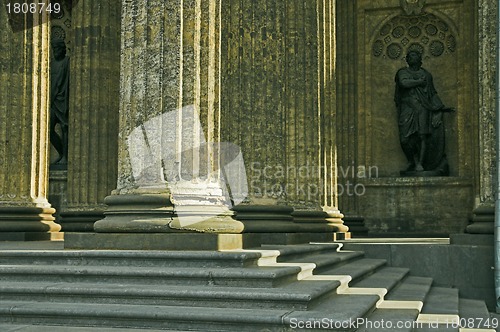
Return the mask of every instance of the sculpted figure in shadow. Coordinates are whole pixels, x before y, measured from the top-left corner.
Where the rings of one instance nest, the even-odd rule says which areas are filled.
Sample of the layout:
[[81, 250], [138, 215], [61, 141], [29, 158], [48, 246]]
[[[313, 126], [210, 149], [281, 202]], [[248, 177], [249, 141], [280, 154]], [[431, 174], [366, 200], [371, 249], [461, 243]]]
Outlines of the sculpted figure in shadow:
[[443, 112], [455, 112], [455, 109], [444, 106], [435, 89], [432, 74], [422, 67], [422, 58], [420, 53], [416, 51], [409, 51], [406, 57], [408, 67], [400, 68], [395, 77], [395, 101], [398, 113], [400, 144], [408, 162], [406, 170], [401, 175], [449, 175], [449, 168], [445, 153], [445, 135], [443, 123]]
[[[50, 102], [50, 141], [55, 148], [59, 155], [55, 163], [61, 165], [67, 164], [68, 150], [68, 124], [69, 102], [69, 58], [66, 54], [66, 46], [64, 40], [60, 39], [53, 39], [51, 43], [54, 58], [51, 61], [50, 83], [51, 81]], [[56, 131], [57, 123], [60, 125], [61, 135]]]

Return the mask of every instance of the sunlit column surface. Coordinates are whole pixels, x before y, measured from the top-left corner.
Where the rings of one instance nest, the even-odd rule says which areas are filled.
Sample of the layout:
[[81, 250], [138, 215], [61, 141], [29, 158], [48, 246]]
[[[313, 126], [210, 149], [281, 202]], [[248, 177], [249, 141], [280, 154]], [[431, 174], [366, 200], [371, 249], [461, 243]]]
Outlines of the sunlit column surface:
[[49, 82], [49, 29], [47, 12], [33, 15], [33, 27], [28, 27], [27, 16], [24, 16], [26, 28], [14, 32], [8, 24], [8, 17], [4, 6], [0, 10], [1, 37], [0, 50], [2, 56], [0, 60], [0, 232], [10, 232], [2, 236], [6, 239], [53, 239], [57, 237], [56, 233], [60, 230], [60, 226], [54, 223], [53, 210], [47, 200], [48, 136]]

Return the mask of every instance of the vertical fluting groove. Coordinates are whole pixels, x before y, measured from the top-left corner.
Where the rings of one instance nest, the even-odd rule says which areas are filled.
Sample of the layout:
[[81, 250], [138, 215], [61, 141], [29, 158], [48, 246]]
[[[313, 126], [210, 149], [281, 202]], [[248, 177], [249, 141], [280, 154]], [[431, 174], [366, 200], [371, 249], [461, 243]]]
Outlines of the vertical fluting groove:
[[[299, 150], [297, 152], [297, 171], [301, 166], [306, 166], [305, 162], [307, 161], [306, 157], [309, 143], [307, 129], [306, 110], [308, 106], [307, 99], [308, 93], [310, 93], [309, 84], [311, 84], [307, 71], [308, 71], [307, 42], [309, 38], [306, 33], [307, 25], [309, 21], [308, 13], [306, 11], [306, 2], [301, 1], [299, 7], [299, 17], [303, 18], [297, 21], [301, 22], [297, 31], [297, 36], [299, 41], [298, 46], [298, 55], [297, 53], [299, 64], [298, 79], [300, 83], [298, 87], [299, 92], [299, 96], [297, 112], [298, 118], [298, 126], [296, 130]], [[303, 202], [309, 203], [307, 193], [300, 191], [301, 195], [300, 200]], [[298, 173], [297, 175], [299, 186], [303, 184], [302, 176]]]
[[[283, 49], [283, 63], [282, 65], [283, 71], [281, 76], [283, 77], [283, 86], [282, 97], [283, 103], [284, 143], [284, 165], [288, 170], [288, 164], [290, 155], [288, 145], [290, 135], [289, 130], [289, 123], [290, 119], [289, 112], [289, 98], [287, 98], [288, 93], [289, 73], [289, 61], [290, 59], [288, 50], [289, 48], [289, 42], [288, 38], [289, 24], [288, 9], [289, 1], [283, 1], [282, 15], [283, 23], [282, 29]], [[287, 171], [285, 174], [285, 180], [286, 184], [290, 183], [290, 179]], [[285, 199], [289, 201], [289, 194], [286, 186], [285, 189]]]
[[[33, 42], [34, 34], [33, 29], [24, 29], [24, 41], [25, 48], [23, 53], [23, 59], [22, 90], [23, 88], [21, 105], [22, 113], [20, 121], [21, 134], [21, 142], [26, 142], [32, 149], [32, 133], [30, 129], [33, 124], [32, 121], [33, 111], [31, 102], [30, 102], [33, 91], [32, 81], [33, 77], [31, 75], [33, 68]], [[28, 192], [21, 192], [22, 195], [32, 195], [32, 179], [30, 166], [30, 162], [33, 157], [31, 148], [23, 149], [22, 159], [18, 160], [18, 162], [12, 165], [21, 165], [24, 172], [23, 176], [21, 178], [21, 191], [22, 191], [28, 188]], [[16, 188], [17, 186], [15, 177], [13, 179], [12, 188]], [[27, 22], [27, 18], [25, 18], [25, 22]]]
[[8, 140], [7, 130], [9, 126], [7, 120], [7, 115], [9, 113], [9, 105], [12, 101], [10, 93], [11, 80], [13, 76], [9, 70], [9, 64], [11, 57], [11, 47], [12, 43], [10, 38], [11, 32], [8, 25], [7, 12], [3, 9], [0, 14], [1, 29], [5, 32], [0, 35], [0, 54], [5, 55], [0, 61], [1, 66], [0, 67], [0, 82], [0, 199], [5, 200], [4, 196], [7, 192], [6, 182], [7, 182], [6, 176], [8, 168], [7, 152]]
[[[302, 184], [307, 188], [306, 193], [306, 201], [309, 206], [313, 206], [317, 198], [316, 190], [318, 190], [319, 181], [311, 171], [315, 165], [318, 146], [316, 126], [318, 122], [317, 112], [322, 108], [322, 99], [316, 100], [317, 96], [318, 85], [317, 81], [321, 81], [317, 74], [320, 63], [317, 57], [317, 34], [319, 22], [316, 22], [316, 1], [311, 1], [303, 2], [303, 14], [305, 18], [305, 24], [303, 29], [304, 49], [304, 80], [306, 84], [304, 96], [304, 107], [302, 111], [304, 122], [303, 129], [305, 146], [302, 152], [303, 159], [301, 166], [305, 166], [308, 170], [307, 177], [303, 177]], [[313, 178], [310, 178], [312, 174]]]
[[[357, 15], [356, 6], [353, 2], [351, 5], [352, 25], [353, 27], [351, 32], [352, 36], [352, 48], [354, 51], [354, 61], [352, 61], [352, 65], [351, 76], [353, 81], [350, 83], [351, 91], [352, 109], [351, 114], [353, 114], [353, 120], [351, 125], [354, 131], [354, 136], [355, 138], [359, 137], [359, 117], [357, 116], [358, 112], [359, 106], [357, 95], [357, 91], [355, 75], [357, 74], [358, 60], [358, 51], [357, 44], [358, 46], [357, 35]], [[354, 163], [353, 167], [356, 169], [360, 162], [358, 150], [359, 144], [357, 143], [357, 139], [353, 139], [351, 146], [350, 145], [349, 150], [352, 150], [352, 159]], [[357, 204], [358, 198], [355, 194], [351, 199], [350, 206], [353, 212], [357, 213]], [[365, 132], [364, 139], [369, 140]], [[364, 165], [371, 166], [371, 158], [369, 163]], [[355, 179], [353, 177], [353, 182]], [[366, 144], [363, 146], [367, 146]]]
[[[85, 70], [92, 72], [91, 63], [91, 57], [92, 53], [91, 44], [91, 37], [85, 31], [88, 25], [88, 16], [86, 13], [92, 12], [91, 1], [86, 1], [82, 3], [83, 9], [81, 20], [81, 25], [84, 27], [82, 31], [82, 42], [81, 47], [82, 53], [82, 68]], [[92, 106], [92, 98], [84, 98], [81, 99], [81, 116], [80, 121], [88, 126], [92, 126], [92, 117], [90, 113]], [[81, 75], [80, 80], [81, 78], [82, 96], [92, 96], [92, 75], [88, 72]], [[87, 160], [82, 160], [81, 167], [82, 180], [82, 185], [85, 189], [90, 187], [90, 178], [92, 173], [89, 169]], [[81, 135], [82, 137], [81, 154], [88, 150], [89, 158], [92, 158], [94, 151], [90, 151], [90, 142], [91, 138], [90, 132], [86, 131], [82, 131]], [[85, 206], [88, 202], [88, 190], [85, 190], [80, 193], [80, 202]]]
[[216, 25], [217, 25], [215, 9], [216, 5], [216, 1], [209, 1], [209, 17], [208, 21], [209, 27], [209, 31], [208, 36], [209, 42], [208, 53], [209, 51], [208, 68], [208, 87], [207, 110], [207, 155], [207, 180], [211, 181], [209, 175], [215, 170], [215, 163], [217, 162], [212, 145], [214, 143], [216, 135], [215, 130], [216, 130], [215, 121], [219, 120], [216, 119], [215, 106], [216, 104], [215, 97], [216, 81], [215, 73], [216, 67], [216, 50], [217, 46]]
[[[256, 48], [256, 54], [257, 64], [255, 69], [258, 74], [255, 95], [256, 93], [256, 101], [253, 109], [256, 111], [260, 109], [264, 111], [260, 118], [264, 125], [263, 126], [264, 134], [259, 137], [256, 143], [263, 147], [263, 159], [266, 165], [271, 165], [274, 161], [271, 157], [271, 148], [272, 144], [266, 143], [266, 140], [269, 140], [274, 133], [275, 128], [271, 128], [270, 124], [272, 120], [275, 110], [268, 108], [268, 102], [269, 100], [267, 91], [268, 85], [268, 62], [264, 53], [266, 49], [266, 42], [264, 39], [264, 34], [267, 33], [267, 19], [270, 15], [267, 7], [268, 3], [266, 0], [263, 0], [260, 6], [256, 6], [256, 12], [254, 12], [255, 21], [254, 32], [254, 37]], [[269, 190], [273, 190], [273, 184], [271, 181]]]
[[[328, 186], [327, 187], [328, 178], [325, 171], [321, 172], [321, 166], [326, 167], [324, 161], [324, 151], [325, 147], [322, 141], [323, 138], [324, 124], [322, 113], [326, 112], [321, 108], [321, 65], [323, 65], [323, 52], [326, 48], [323, 39], [325, 38], [322, 30], [325, 26], [325, 14], [324, 16], [325, 6], [324, 1], [318, 0], [316, 2], [316, 13], [317, 29], [316, 33], [317, 37], [317, 57], [318, 65], [317, 74], [318, 78], [317, 85], [317, 99], [318, 103], [317, 112], [317, 129], [318, 135], [317, 140], [318, 152], [317, 150], [319, 164], [318, 165], [318, 183], [323, 190], [323, 205], [326, 205], [326, 201]], [[323, 42], [323, 49], [321, 49], [321, 45]], [[324, 22], [321, 26], [320, 22]]]
[[218, 53], [216, 54], [217, 68], [216, 72], [217, 74], [217, 91], [215, 95], [218, 101], [216, 109], [217, 115], [217, 133], [216, 140], [219, 145], [217, 150], [218, 154], [216, 162], [217, 177], [216, 180], [219, 181], [221, 177], [221, 153], [220, 142], [222, 142], [222, 78], [222, 36], [223, 29], [222, 12], [222, 0], [218, 0], [216, 8], [217, 12], [214, 20], [217, 24], [218, 28], [216, 37], [218, 41]]
[[[43, 88], [42, 105], [43, 113], [45, 118], [44, 121], [44, 126], [45, 126], [43, 135], [44, 139], [43, 146], [43, 163], [44, 171], [43, 169], [45, 187], [44, 188], [43, 196], [47, 198], [48, 192], [49, 163], [50, 157], [49, 151], [50, 147], [50, 138], [49, 134], [50, 116], [50, 34], [49, 13], [45, 12], [42, 17], [44, 33], [43, 46], [42, 44], [43, 54], [43, 65], [42, 72], [45, 76], [45, 81], [46, 87]], [[45, 1], [45, 5], [49, 2]]]
[[[107, 165], [107, 140], [105, 139], [106, 131], [110, 118], [108, 114], [110, 111], [109, 102], [110, 96], [108, 92], [109, 85], [98, 88], [98, 94], [95, 117], [99, 117], [96, 139], [96, 153], [95, 157], [96, 165], [93, 169], [96, 170], [95, 182], [95, 186], [91, 188], [89, 203], [95, 206], [99, 203], [99, 195], [101, 187], [105, 187], [107, 183], [106, 178], [106, 172], [99, 169], [101, 165]], [[101, 38], [97, 38], [97, 51], [95, 65], [95, 69], [98, 70], [97, 75], [97, 81], [100, 85], [106, 83], [106, 78], [109, 74], [110, 68], [101, 68], [101, 64], [108, 55], [111, 48], [106, 44], [110, 37], [108, 27], [111, 23], [106, 24], [105, 17], [111, 22], [112, 18], [109, 11], [110, 2], [104, 2], [99, 5], [97, 20], [92, 19], [92, 26], [95, 26], [94, 22], [97, 21], [97, 26], [101, 27]], [[103, 113], [107, 116], [102, 117]]]
[[[100, 146], [101, 142], [99, 132], [104, 121], [100, 119], [101, 109], [101, 103], [102, 93], [101, 89], [92, 89], [94, 98], [89, 98], [89, 106], [87, 111], [90, 113], [92, 131], [97, 131], [97, 135], [89, 140], [89, 145], [86, 154], [91, 155], [88, 165], [89, 169], [94, 170], [98, 169], [100, 165], [98, 163], [100, 151]], [[89, 35], [89, 60], [90, 64], [89, 71], [89, 79], [87, 83], [94, 86], [102, 81], [102, 70], [99, 69], [99, 62], [102, 55], [101, 50], [101, 37], [105, 32], [101, 30], [101, 36], [96, 36], [94, 32]], [[103, 28], [100, 24], [102, 15], [102, 9], [104, 5], [100, 4], [95, 6], [92, 0], [90, 9], [92, 14], [87, 16], [87, 22], [86, 26], [90, 27], [92, 32]], [[89, 184], [86, 195], [85, 203], [89, 205], [93, 204], [94, 191], [99, 185], [98, 171], [89, 171]]]
[[[279, 43], [277, 41], [274, 53], [276, 61], [275, 65], [277, 69], [276, 85], [279, 92], [276, 97], [278, 98], [280, 107], [280, 112], [278, 120], [280, 124], [280, 130], [279, 134], [280, 144], [280, 159], [282, 163], [282, 167], [286, 168], [287, 162], [287, 126], [286, 121], [287, 109], [286, 94], [285, 90], [287, 77], [286, 76], [287, 71], [286, 64], [287, 66], [286, 55], [286, 40], [285, 36], [286, 26], [286, 1], [275, 1], [276, 35], [278, 39]], [[282, 199], [286, 199], [286, 186], [284, 189], [286, 179], [282, 179], [281, 190], [285, 192]]]
[[336, 23], [337, 21], [336, 0], [330, 0], [330, 38], [331, 42], [329, 47], [331, 51], [330, 56], [330, 87], [329, 89], [332, 94], [332, 99], [330, 103], [332, 109], [330, 111], [331, 116], [329, 126], [330, 135], [333, 135], [333, 142], [330, 142], [329, 149], [330, 154], [334, 153], [335, 166], [333, 175], [335, 180], [330, 190], [331, 200], [335, 199], [336, 205], [339, 209], [338, 184], [338, 137], [336, 125], [339, 114], [338, 115], [337, 98], [337, 87], [336, 83], [337, 79], [337, 70], [336, 66], [337, 52], [337, 32]]
[[201, 69], [202, 54], [201, 53], [201, 18], [202, 14], [201, 12], [202, 0], [195, 0], [195, 5], [194, 16], [195, 22], [194, 45], [194, 64], [195, 68], [194, 87], [194, 103], [195, 115], [193, 127], [193, 146], [195, 147], [193, 151], [192, 170], [194, 178], [198, 178], [200, 173], [200, 152], [198, 148], [200, 145], [200, 121], [196, 117], [200, 118], [202, 115], [201, 106], [201, 80], [203, 79]]
[[251, 28], [251, 17], [246, 16], [251, 12], [251, 7], [248, 6], [250, 2], [243, 0], [240, 2], [241, 10], [241, 18], [239, 22], [239, 29], [238, 33], [240, 37], [239, 55], [240, 59], [240, 64], [241, 94], [240, 98], [242, 105], [241, 117], [239, 123], [238, 129], [240, 134], [240, 140], [247, 151], [251, 151], [250, 154], [253, 158], [255, 156], [252, 141], [252, 135], [243, 135], [243, 123], [252, 123], [248, 113], [252, 111], [249, 102], [249, 96], [251, 93], [251, 86], [249, 86], [249, 80], [248, 76], [251, 69], [249, 67], [252, 63], [251, 53], [252, 48], [247, 36], [250, 36]]
[[181, 167], [182, 135], [183, 130], [182, 127], [183, 109], [182, 111], [183, 103], [183, 99], [184, 91], [183, 93], [184, 81], [183, 65], [184, 61], [184, 43], [183, 39], [184, 29], [184, 0], [180, 0], [180, 22], [179, 45], [179, 93], [177, 109], [178, 109], [177, 125], [176, 138], [176, 161], [178, 169], [178, 174], [181, 175]]
[[[67, 191], [68, 195], [67, 199], [69, 205], [73, 204], [79, 200], [77, 186], [69, 185], [80, 173], [80, 164], [76, 162], [71, 158], [68, 159], [68, 184]], [[73, 46], [70, 63], [70, 74], [77, 65], [80, 59], [77, 50], [80, 44], [79, 39], [79, 33], [75, 27], [75, 22], [79, 21], [79, 11], [73, 9], [72, 18], [73, 29], [71, 29]], [[68, 127], [68, 131], [71, 133], [76, 126], [75, 123], [80, 123], [79, 118], [80, 113], [76, 106], [77, 104], [77, 96], [70, 94], [70, 101], [69, 106], [70, 110]], [[80, 147], [81, 141], [80, 134], [75, 132], [69, 141], [68, 151], [68, 155], [80, 155]], [[76, 75], [70, 75], [70, 88], [79, 91], [79, 84]]]
[[[324, 148], [322, 142], [322, 129], [323, 123], [321, 120], [322, 116], [321, 115], [322, 110], [320, 100], [321, 102], [321, 84], [320, 86], [321, 78], [321, 74], [320, 67], [322, 63], [321, 54], [321, 48], [322, 38], [321, 29], [322, 25], [320, 23], [322, 19], [323, 19], [323, 25], [324, 27], [324, 18], [321, 17], [320, 13], [323, 10], [324, 4], [321, 0], [316, 0], [315, 3], [316, 7], [315, 9], [316, 13], [315, 18], [317, 23], [316, 34], [317, 41], [316, 52], [318, 67], [316, 71], [316, 75], [318, 76], [316, 91], [317, 97], [317, 116], [318, 120], [316, 124], [316, 129], [318, 133], [317, 140], [317, 151], [319, 163], [318, 166], [321, 166], [322, 162], [322, 149]], [[322, 177], [320, 167], [318, 167], [318, 184], [327, 183]], [[324, 196], [326, 188], [324, 185], [322, 195], [320, 192], [320, 195]]]
[[[255, 48], [254, 39], [252, 35], [255, 27], [255, 9], [256, 1], [251, 1], [247, 11], [251, 15], [245, 22], [249, 22], [248, 28], [243, 31], [249, 43], [242, 46], [246, 49], [248, 46], [248, 52], [250, 60], [249, 65], [244, 72], [246, 84], [249, 92], [246, 94], [247, 100], [246, 100], [249, 113], [249, 123], [255, 123], [254, 104], [255, 106], [255, 85], [253, 84], [255, 81]], [[252, 155], [255, 155], [257, 149], [258, 153], [257, 160], [262, 161], [262, 154], [260, 148], [256, 148], [256, 136], [252, 130], [250, 133], [250, 145], [252, 148]], [[263, 185], [261, 189], [265, 192], [266, 189]]]
[[249, 45], [245, 45], [246, 41], [245, 26], [247, 19], [243, 14], [246, 12], [244, 4], [245, 0], [239, 0], [238, 3], [238, 24], [235, 30], [238, 40], [238, 74], [239, 86], [236, 97], [237, 97], [237, 105], [239, 106], [238, 119], [236, 129], [238, 140], [244, 149], [253, 157], [249, 144], [251, 137], [243, 135], [243, 123], [246, 119], [247, 115], [246, 113], [248, 108], [246, 101], [246, 96], [249, 92], [246, 86], [245, 70], [246, 66], [245, 59], [248, 63], [250, 56], [244, 57], [249, 48]]
[[40, 153], [38, 143], [38, 136], [41, 117], [39, 104], [39, 97], [40, 85], [39, 87], [40, 72], [37, 70], [41, 64], [40, 63], [39, 49], [40, 35], [40, 31], [41, 29], [38, 14], [32, 14], [33, 19], [32, 38], [33, 38], [32, 49], [33, 56], [32, 60], [31, 69], [25, 73], [25, 76], [31, 75], [31, 82], [26, 82], [32, 86], [31, 105], [30, 104], [32, 120], [31, 131], [31, 171], [31, 176], [30, 195], [33, 200], [36, 200], [39, 195], [40, 187], [39, 179], [40, 171], [40, 163], [39, 165]]

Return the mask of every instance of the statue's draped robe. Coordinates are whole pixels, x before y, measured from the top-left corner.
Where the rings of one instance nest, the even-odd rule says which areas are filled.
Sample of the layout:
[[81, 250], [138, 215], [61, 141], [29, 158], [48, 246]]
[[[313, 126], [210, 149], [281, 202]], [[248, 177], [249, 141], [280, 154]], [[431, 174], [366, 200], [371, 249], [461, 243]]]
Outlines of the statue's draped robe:
[[54, 60], [51, 61], [51, 111], [61, 125], [68, 126], [69, 93], [69, 57], [66, 57], [60, 61]]
[[[424, 170], [437, 171], [447, 176], [448, 170], [448, 165], [446, 159], [445, 150], [443, 118], [443, 111], [444, 106], [437, 93], [433, 83], [432, 75], [426, 70], [421, 68], [417, 71], [413, 71], [408, 68], [402, 68], [397, 73], [395, 79], [396, 83], [395, 96], [394, 98], [398, 112], [399, 130], [401, 144], [410, 144], [414, 145], [417, 139], [416, 135], [429, 135], [426, 153], [423, 163]], [[411, 86], [412, 84], [406, 83], [408, 79], [417, 79], [425, 77], [426, 84], [422, 86]]]

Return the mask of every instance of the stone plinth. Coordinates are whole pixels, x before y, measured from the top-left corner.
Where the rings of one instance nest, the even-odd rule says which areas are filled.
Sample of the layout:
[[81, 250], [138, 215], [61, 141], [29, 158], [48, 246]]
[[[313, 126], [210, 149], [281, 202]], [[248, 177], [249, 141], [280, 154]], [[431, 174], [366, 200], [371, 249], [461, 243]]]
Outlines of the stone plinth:
[[476, 208], [473, 213], [471, 220], [472, 224], [468, 225], [466, 228], [466, 232], [472, 234], [493, 234], [494, 232], [495, 210], [494, 206], [484, 206]]
[[439, 178], [388, 178], [368, 179], [362, 182], [365, 189], [364, 195], [360, 201], [360, 207], [369, 212], [365, 217], [365, 224], [369, 229], [371, 235], [396, 236], [423, 236], [427, 235], [440, 236], [446, 236], [450, 234], [463, 232], [468, 222], [469, 208], [472, 204], [472, 187], [468, 179], [464, 179], [449, 177]]
[[53, 215], [55, 211], [47, 201], [48, 167], [48, 153], [49, 67], [49, 30], [47, 13], [33, 15], [33, 27], [22, 32], [14, 33], [9, 26], [6, 10], [0, 10], [0, 22], [2, 34], [0, 68], [0, 156], [0, 232], [4, 240], [17, 239], [30, 240], [54, 238], [61, 227], [54, 222]]

